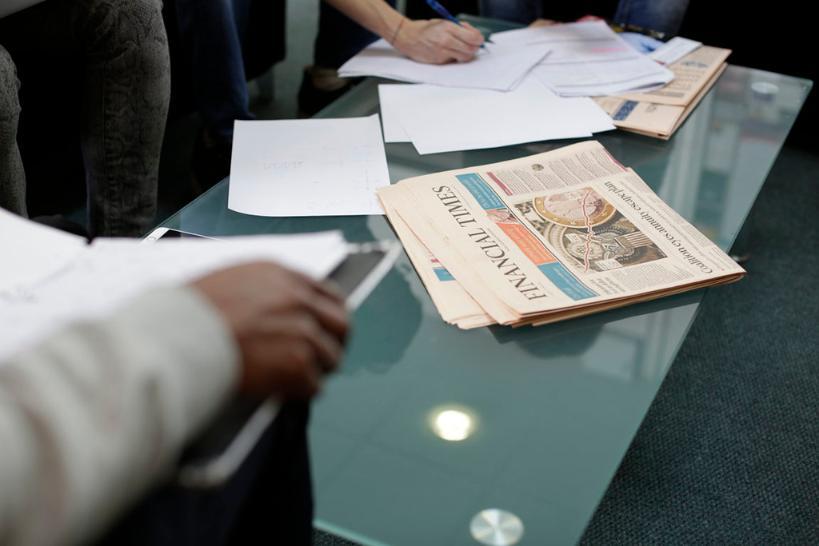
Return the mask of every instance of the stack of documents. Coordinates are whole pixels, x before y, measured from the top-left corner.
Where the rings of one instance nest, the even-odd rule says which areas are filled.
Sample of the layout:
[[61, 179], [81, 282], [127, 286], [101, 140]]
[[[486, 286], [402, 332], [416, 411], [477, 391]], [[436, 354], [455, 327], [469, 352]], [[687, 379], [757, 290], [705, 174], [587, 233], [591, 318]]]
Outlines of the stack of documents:
[[[730, 54], [730, 50], [706, 46], [702, 46], [694, 49], [669, 65], [670, 70], [675, 74], [674, 80], [662, 88], [644, 93], [631, 93], [614, 97], [602, 97], [595, 100], [608, 112], [617, 127], [633, 132], [666, 140], [677, 130], [715, 83], [727, 66], [726, 60]], [[667, 45], [674, 46], [674, 39]], [[659, 55], [664, 53], [658, 49]]]
[[559, 139], [590, 137], [595, 133], [614, 129], [610, 116], [589, 98], [562, 98], [555, 95], [534, 79], [528, 78], [513, 91], [505, 92], [477, 89], [457, 89], [430, 85], [384, 84], [379, 86], [380, 105], [384, 121], [384, 134], [386, 142], [412, 142], [419, 154], [427, 154], [498, 147], [523, 143]]
[[444, 320], [465, 329], [496, 323], [515, 326], [545, 324], [695, 289], [739, 280], [746, 272], [719, 248], [662, 201], [632, 170], [622, 166], [596, 141], [588, 141], [546, 153], [510, 161], [412, 178], [378, 191], [382, 205]]
[[533, 75], [561, 96], [602, 96], [631, 91], [652, 89], [669, 83], [674, 77], [673, 73], [650, 58], [638, 52], [615, 33], [602, 21], [563, 24], [543, 27], [531, 27], [492, 34], [492, 40], [501, 46], [526, 48], [544, 44], [550, 52], [533, 70]]
[[220, 240], [169, 239], [143, 245], [139, 240], [98, 239], [91, 245], [86, 245], [84, 239], [38, 225], [0, 210], [0, 254], [15, 257], [5, 262], [0, 275], [0, 362], [72, 322], [79, 320], [100, 319], [137, 294], [154, 286], [184, 283], [221, 268], [261, 260], [278, 262], [316, 278], [325, 278], [347, 255], [347, 247], [339, 231], [305, 235], [242, 237]]
[[339, 70], [340, 77], [350, 77], [373, 76], [414, 83], [425, 83], [450, 87], [490, 89], [502, 91], [510, 90], [517, 86], [536, 64], [542, 60], [549, 51], [549, 46], [544, 44], [521, 45], [517, 44], [504, 45], [487, 43], [479, 52], [475, 59], [467, 63], [452, 63], [439, 65], [420, 63], [407, 58], [384, 40], [379, 40], [366, 48], [343, 65]]

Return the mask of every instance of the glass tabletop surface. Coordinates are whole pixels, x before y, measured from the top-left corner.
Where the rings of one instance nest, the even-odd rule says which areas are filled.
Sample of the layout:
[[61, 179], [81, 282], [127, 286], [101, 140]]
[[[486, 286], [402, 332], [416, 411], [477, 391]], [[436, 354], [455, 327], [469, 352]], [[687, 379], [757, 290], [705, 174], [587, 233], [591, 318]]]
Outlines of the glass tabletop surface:
[[[314, 406], [311, 429], [317, 526], [365, 544], [432, 545], [474, 545], [498, 524], [522, 545], [573, 544], [580, 538], [658, 390], [696, 314], [703, 290], [539, 328], [489, 327], [464, 332], [443, 322], [407, 258], [403, 256], [354, 316], [354, 333], [341, 371], [329, 381]], [[634, 169], [671, 206], [727, 251], [732, 246], [810, 89], [810, 81], [731, 65], [680, 130], [668, 142], [618, 131], [597, 137], [620, 162]], [[228, 181], [223, 181], [161, 225], [211, 236], [270, 233], [291, 233], [341, 229], [350, 242], [396, 238], [384, 217], [270, 218], [241, 215], [227, 209]], [[419, 156], [410, 144], [386, 144], [391, 181], [432, 172], [489, 163], [550, 150], [572, 141], [559, 141], [494, 149]], [[377, 81], [369, 78], [321, 113], [320, 117], [364, 116], [378, 111]]]

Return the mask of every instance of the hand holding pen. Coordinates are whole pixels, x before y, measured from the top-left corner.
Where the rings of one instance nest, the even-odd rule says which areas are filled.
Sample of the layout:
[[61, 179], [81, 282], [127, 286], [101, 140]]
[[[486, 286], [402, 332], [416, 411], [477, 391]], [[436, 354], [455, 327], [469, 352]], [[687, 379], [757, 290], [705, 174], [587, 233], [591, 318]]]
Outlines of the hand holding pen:
[[[426, 0], [427, 5], [432, 9], [440, 16], [444, 19], [449, 21], [459, 26], [464, 26], [464, 23], [459, 20], [455, 17], [441, 4], [436, 0]], [[489, 43], [493, 43], [490, 39], [486, 38], [485, 41]], [[485, 48], [485, 46], [481, 45], [481, 48]]]
[[453, 17], [455, 24], [450, 20], [414, 20], [404, 19], [396, 31], [391, 42], [394, 47], [413, 60], [426, 63], [441, 64], [454, 61], [459, 62], [466, 62], [473, 59], [484, 41], [483, 35], [477, 29], [465, 22], [461, 22]]

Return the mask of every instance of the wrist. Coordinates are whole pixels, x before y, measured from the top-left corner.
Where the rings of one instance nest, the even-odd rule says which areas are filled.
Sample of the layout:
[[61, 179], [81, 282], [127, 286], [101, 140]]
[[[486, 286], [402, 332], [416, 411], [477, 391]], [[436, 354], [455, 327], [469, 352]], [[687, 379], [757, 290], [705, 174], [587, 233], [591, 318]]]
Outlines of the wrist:
[[400, 52], [408, 56], [414, 45], [418, 43], [419, 39], [417, 35], [417, 27], [418, 21], [406, 18], [398, 30], [391, 45]]
[[389, 36], [386, 36], [385, 39], [394, 47], [399, 48], [397, 44], [401, 38], [401, 33], [406, 31], [406, 26], [409, 21], [403, 14], [394, 26]]

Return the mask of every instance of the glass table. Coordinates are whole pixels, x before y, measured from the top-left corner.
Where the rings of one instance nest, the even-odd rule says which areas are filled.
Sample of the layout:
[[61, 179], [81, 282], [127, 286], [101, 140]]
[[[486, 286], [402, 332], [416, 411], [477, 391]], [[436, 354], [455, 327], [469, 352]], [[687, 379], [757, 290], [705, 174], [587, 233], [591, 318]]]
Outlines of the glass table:
[[[496, 327], [464, 331], [443, 323], [408, 260], [404, 255], [354, 316], [354, 334], [341, 372], [328, 383], [322, 397], [314, 405], [311, 435], [318, 527], [367, 545], [473, 545], [496, 521], [472, 519], [486, 509], [503, 509], [502, 522], [512, 539], [522, 531], [519, 544], [571, 544], [578, 541], [640, 425], [696, 315], [704, 293], [700, 291], [545, 327], [515, 329]], [[731, 65], [682, 128], [667, 142], [617, 131], [598, 138], [621, 163], [633, 167], [658, 195], [727, 251], [731, 248], [810, 89], [810, 81]], [[211, 236], [268, 233], [289, 233], [341, 229], [351, 242], [395, 238], [384, 217], [268, 218], [241, 215], [227, 209], [228, 183], [224, 180], [161, 225]], [[419, 156], [410, 144], [388, 144], [386, 148], [392, 182], [426, 173], [494, 162], [550, 150], [570, 141], [521, 145], [498, 149]], [[364, 116], [378, 111], [377, 81], [368, 79], [322, 112], [321, 117]]]

